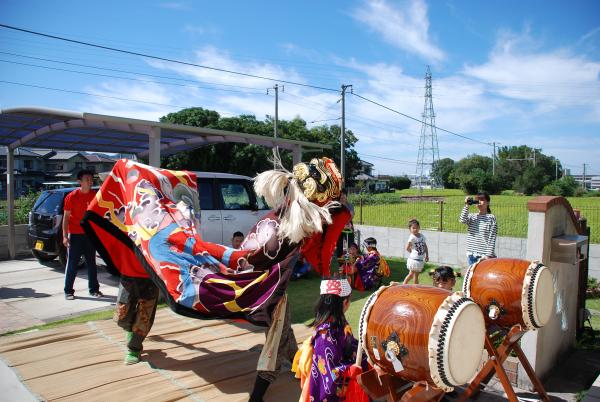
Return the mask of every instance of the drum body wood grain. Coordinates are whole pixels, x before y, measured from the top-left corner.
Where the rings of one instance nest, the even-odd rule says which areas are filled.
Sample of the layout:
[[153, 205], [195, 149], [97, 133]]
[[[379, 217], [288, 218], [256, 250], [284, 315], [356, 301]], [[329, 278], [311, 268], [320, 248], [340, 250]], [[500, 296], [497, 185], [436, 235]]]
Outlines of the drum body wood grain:
[[398, 285], [381, 288], [370, 297], [362, 311], [359, 326], [359, 336], [362, 340], [363, 348], [372, 363], [377, 365], [388, 373], [410, 381], [426, 381], [444, 390], [451, 390], [455, 386], [465, 383], [474, 375], [480, 361], [485, 337], [485, 325], [483, 315], [479, 307], [472, 301], [464, 297], [461, 292], [453, 293], [446, 290], [422, 285]]
[[480, 261], [470, 267], [465, 275], [463, 286], [464, 294], [471, 298], [482, 308], [487, 324], [494, 324], [506, 328], [519, 324], [525, 329], [535, 329], [544, 326], [548, 321], [552, 312], [554, 295], [552, 274], [548, 268], [537, 262], [531, 262], [526, 260], [503, 258], [494, 258]]

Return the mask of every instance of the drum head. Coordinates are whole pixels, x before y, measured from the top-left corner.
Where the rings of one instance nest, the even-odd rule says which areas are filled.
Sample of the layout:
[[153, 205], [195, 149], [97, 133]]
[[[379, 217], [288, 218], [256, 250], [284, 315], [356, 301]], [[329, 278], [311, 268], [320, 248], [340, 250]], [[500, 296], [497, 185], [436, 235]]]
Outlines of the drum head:
[[543, 267], [538, 273], [538, 276], [534, 282], [533, 292], [534, 298], [534, 305], [532, 309], [534, 313], [535, 322], [537, 323], [538, 327], [542, 327], [547, 324], [552, 314], [554, 302], [553, 279], [552, 273], [547, 267]]
[[438, 387], [448, 392], [452, 390], [454, 386], [465, 384], [474, 376], [480, 364], [486, 333], [484, 317], [480, 307], [470, 299], [463, 297], [461, 292], [456, 292], [450, 296], [443, 302], [435, 316], [429, 339], [429, 362], [431, 378]]
[[485, 322], [480, 307], [474, 303], [469, 303], [463, 308], [450, 328], [448, 348], [448, 380], [456, 385], [465, 384], [473, 377], [481, 362], [482, 351], [484, 347], [485, 333]]

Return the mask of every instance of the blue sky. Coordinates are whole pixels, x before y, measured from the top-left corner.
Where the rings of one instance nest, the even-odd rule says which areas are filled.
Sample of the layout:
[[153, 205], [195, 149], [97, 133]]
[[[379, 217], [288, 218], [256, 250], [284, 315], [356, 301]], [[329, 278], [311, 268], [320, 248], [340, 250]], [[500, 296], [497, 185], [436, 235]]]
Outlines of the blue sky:
[[[583, 163], [588, 163], [588, 172], [600, 174], [600, 2], [594, 1], [367, 1], [237, 2], [217, 1], [104, 1], [100, 2], [4, 0], [0, 4], [0, 23], [32, 30], [214, 67], [273, 78], [265, 80], [126, 55], [67, 43], [0, 28], [0, 82], [0, 96], [0, 107], [35, 106], [110, 114], [155, 120], [182, 107], [199, 106], [217, 111], [223, 115], [255, 114], [259, 120], [274, 113], [274, 95], [265, 91], [280, 79], [333, 89], [351, 83], [355, 93], [420, 119], [424, 104], [424, 72], [430, 64], [433, 77], [433, 102], [438, 126], [476, 141], [438, 131], [440, 157], [459, 159], [471, 153], [490, 155], [493, 148], [481, 142], [533, 146], [555, 156], [574, 173], [581, 173]], [[346, 124], [359, 138], [356, 148], [361, 157], [375, 165], [376, 174], [414, 174], [421, 124], [350, 95], [346, 98]], [[339, 124], [339, 93], [283, 83], [285, 91], [280, 94], [279, 118], [301, 117], [312, 124]], [[34, 88], [14, 83], [50, 88]]]

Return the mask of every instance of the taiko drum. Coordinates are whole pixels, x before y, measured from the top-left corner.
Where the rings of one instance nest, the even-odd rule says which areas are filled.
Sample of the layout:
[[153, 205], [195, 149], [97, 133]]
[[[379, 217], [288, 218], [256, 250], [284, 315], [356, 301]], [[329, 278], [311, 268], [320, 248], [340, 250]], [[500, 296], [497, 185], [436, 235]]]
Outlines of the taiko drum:
[[554, 299], [553, 278], [551, 271], [541, 263], [518, 259], [500, 258], [482, 260], [470, 267], [466, 273], [463, 285], [463, 290], [466, 296], [470, 297], [480, 306], [483, 311], [487, 324], [495, 324], [501, 327], [511, 327], [519, 323], [524, 329], [530, 330], [543, 327], [549, 320], [552, 312]]
[[471, 300], [463, 296], [461, 292], [452, 293], [446, 290], [429, 286], [393, 284], [387, 287], [382, 287], [368, 299], [361, 313], [359, 324], [359, 335], [363, 348], [371, 363], [378, 366], [389, 374], [411, 381], [426, 381], [446, 391], [451, 391], [454, 386], [464, 384], [474, 376], [481, 359], [485, 334], [485, 323], [481, 309]]

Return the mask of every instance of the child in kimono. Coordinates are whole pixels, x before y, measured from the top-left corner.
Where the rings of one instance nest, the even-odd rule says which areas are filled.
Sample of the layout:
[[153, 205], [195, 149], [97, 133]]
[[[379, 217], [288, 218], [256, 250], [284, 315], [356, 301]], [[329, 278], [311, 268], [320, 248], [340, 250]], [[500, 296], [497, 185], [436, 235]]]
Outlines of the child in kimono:
[[388, 277], [390, 273], [388, 265], [377, 249], [377, 242], [375, 238], [370, 237], [364, 240], [364, 242], [367, 252], [365, 256], [357, 259], [355, 265], [357, 274], [354, 281], [354, 288], [358, 290], [369, 290], [380, 285], [383, 277]]
[[[299, 402], [312, 401], [316, 402], [321, 401], [333, 402], [344, 401], [369, 401], [367, 397], [351, 374], [351, 368], [355, 362], [358, 344], [345, 317], [345, 313], [350, 305], [350, 299], [351, 287], [346, 278], [338, 279], [322, 280], [320, 288], [320, 297], [315, 308], [315, 318], [312, 324], [314, 331], [311, 337], [306, 340], [296, 355], [292, 369], [301, 380], [302, 394]], [[361, 369], [366, 369], [366, 358], [364, 354]]]

